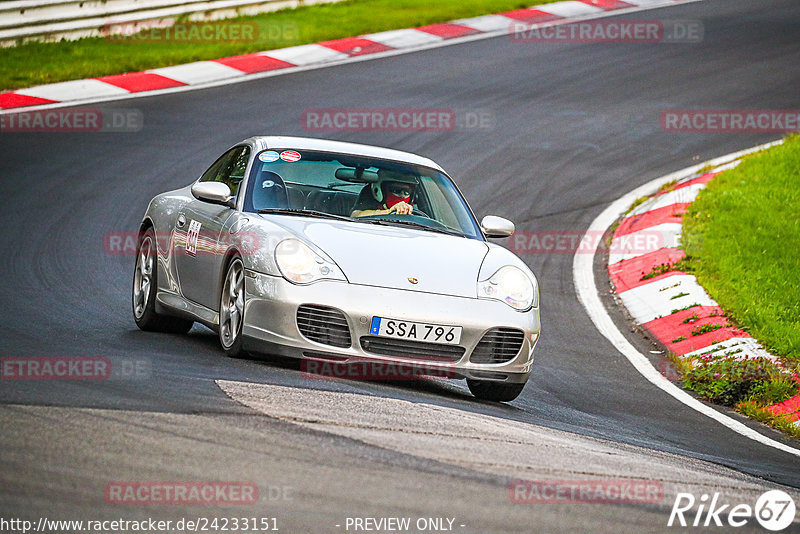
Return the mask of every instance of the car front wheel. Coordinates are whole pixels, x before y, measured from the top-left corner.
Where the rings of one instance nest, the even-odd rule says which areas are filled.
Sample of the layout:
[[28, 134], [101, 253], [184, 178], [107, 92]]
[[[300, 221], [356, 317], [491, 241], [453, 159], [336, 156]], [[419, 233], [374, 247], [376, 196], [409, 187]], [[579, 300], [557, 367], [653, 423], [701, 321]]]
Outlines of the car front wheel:
[[244, 268], [241, 258], [236, 256], [229, 263], [226, 272], [220, 297], [219, 322], [219, 338], [223, 349], [229, 357], [241, 357], [245, 356], [242, 346], [242, 330], [244, 319]]

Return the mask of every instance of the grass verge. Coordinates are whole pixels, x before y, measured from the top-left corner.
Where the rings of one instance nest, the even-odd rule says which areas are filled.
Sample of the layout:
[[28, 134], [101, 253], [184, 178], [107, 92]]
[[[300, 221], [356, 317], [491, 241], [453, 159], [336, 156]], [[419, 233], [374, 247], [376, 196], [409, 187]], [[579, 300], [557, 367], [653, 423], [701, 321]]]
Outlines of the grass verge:
[[688, 256], [694, 259], [694, 274], [700, 283], [726, 312], [728, 318], [761, 342], [772, 354], [793, 362], [800, 362], [800, 253], [800, 135], [786, 137], [785, 143], [745, 159], [740, 165], [717, 176], [691, 205], [684, 216], [682, 242]]
[[253, 39], [246, 42], [155, 42], [142, 39], [113, 40], [102, 38], [91, 38], [53, 43], [29, 43], [10, 48], [0, 48], [0, 90], [7, 90], [55, 82], [117, 74], [292, 46], [395, 29], [414, 27], [549, 3], [558, 0], [439, 0], [433, 3], [426, 0], [347, 0], [341, 3], [309, 6], [220, 21], [226, 23], [255, 23], [258, 27]]
[[791, 373], [797, 369], [786, 369], [765, 358], [752, 358], [737, 360], [726, 354], [716, 356], [704, 355], [689, 359], [676, 356], [672, 358], [686, 388], [692, 390], [705, 399], [724, 406], [735, 407], [746, 402], [758, 407], [766, 407], [783, 401], [796, 395], [800, 389], [800, 385]]
[[738, 166], [717, 176], [691, 205], [683, 220], [683, 246], [694, 261], [692, 265], [695, 276], [727, 313], [728, 318], [746, 330], [786, 363], [783, 369], [764, 359], [735, 360], [707, 358], [684, 364], [683, 380], [686, 387], [713, 402], [735, 407], [738, 411], [796, 438], [800, 438], [800, 427], [786, 417], [773, 415], [766, 407], [798, 394], [797, 374], [800, 369], [800, 289], [797, 284], [800, 261], [795, 251], [800, 250], [800, 136], [786, 137], [784, 144], [747, 158]]
[[735, 360], [727, 354], [715, 357], [708, 355], [687, 359], [671, 354], [670, 358], [681, 378], [684, 388], [693, 391], [706, 400], [718, 404], [731, 407], [746, 416], [770, 426], [790, 436], [800, 439], [800, 426], [787, 416], [773, 414], [767, 407], [792, 397], [800, 391], [800, 383], [792, 376], [797, 374], [799, 364], [793, 369], [780, 368], [771, 361], [761, 358], [751, 358], [744, 360]]
[[[727, 406], [796, 438], [800, 438], [800, 424], [795, 424], [790, 417], [774, 415], [768, 407], [797, 395], [800, 390], [800, 291], [797, 275], [800, 271], [800, 170], [800, 133], [786, 138], [783, 144], [747, 157], [735, 168], [722, 173], [709, 183], [683, 216], [682, 245], [687, 255], [679, 261], [655, 266], [642, 280], [677, 270], [691, 273], [725, 311], [723, 318], [747, 331], [782, 361], [781, 366], [765, 358], [736, 359], [743, 349], [733, 346], [722, 354], [705, 354], [689, 358], [669, 354], [685, 388], [691, 390], [710, 402]], [[722, 327], [716, 323], [695, 327], [691, 335], [698, 335]], [[686, 318], [683, 323], [692, 323], [700, 318], [697, 313]], [[675, 313], [698, 306], [693, 304], [671, 311]], [[676, 185], [670, 182], [660, 190], [669, 190]], [[633, 207], [646, 200], [638, 198]], [[687, 338], [682, 336], [672, 340], [677, 342]]]

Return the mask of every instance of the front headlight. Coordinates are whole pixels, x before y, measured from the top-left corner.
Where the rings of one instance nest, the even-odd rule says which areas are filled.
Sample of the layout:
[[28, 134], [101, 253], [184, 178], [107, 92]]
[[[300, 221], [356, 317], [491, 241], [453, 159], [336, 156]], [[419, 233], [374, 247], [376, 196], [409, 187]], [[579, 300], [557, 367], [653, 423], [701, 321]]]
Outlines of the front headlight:
[[516, 310], [523, 311], [527, 310], [536, 304], [536, 290], [532, 281], [521, 269], [508, 265], [501, 268], [487, 280], [478, 282], [478, 297], [496, 299], [504, 302]]
[[275, 250], [275, 257], [277, 265], [282, 275], [291, 282], [298, 284], [307, 284], [323, 279], [329, 279], [346, 281], [344, 275], [335, 263], [324, 258], [312, 250], [309, 246], [297, 239], [285, 239], [278, 244]]

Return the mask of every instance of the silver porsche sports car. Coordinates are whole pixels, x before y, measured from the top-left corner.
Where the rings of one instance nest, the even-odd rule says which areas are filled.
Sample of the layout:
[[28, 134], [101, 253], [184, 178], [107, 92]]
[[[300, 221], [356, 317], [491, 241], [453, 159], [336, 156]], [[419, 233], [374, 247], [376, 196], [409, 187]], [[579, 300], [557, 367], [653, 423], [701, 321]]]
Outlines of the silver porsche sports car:
[[411, 367], [423, 374], [465, 379], [475, 397], [504, 402], [518, 397], [531, 373], [533, 351], [540, 332], [538, 287], [535, 276], [517, 256], [486, 238], [509, 237], [514, 231], [513, 222], [491, 215], [478, 222], [453, 181], [435, 162], [417, 155], [378, 147], [315, 139], [271, 136], [248, 138], [225, 152], [191, 185], [153, 197], [145, 213], [139, 232], [132, 296], [134, 318], [141, 330], [187, 332], [195, 320], [217, 331], [224, 352], [233, 357], [254, 351], [346, 365], [362, 362], [395, 367]]

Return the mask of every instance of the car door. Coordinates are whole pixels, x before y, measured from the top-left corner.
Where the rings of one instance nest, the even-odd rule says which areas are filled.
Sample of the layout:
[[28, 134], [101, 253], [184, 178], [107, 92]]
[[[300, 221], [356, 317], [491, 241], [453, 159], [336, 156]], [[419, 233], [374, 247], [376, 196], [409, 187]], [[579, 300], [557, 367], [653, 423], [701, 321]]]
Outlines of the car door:
[[[227, 227], [227, 223], [234, 218], [236, 210], [229, 207], [195, 199], [184, 206], [177, 215], [176, 228], [176, 263], [181, 290], [184, 298], [213, 310], [217, 310], [221, 278], [222, 265], [229, 241]], [[233, 195], [237, 196], [244, 176], [250, 154], [250, 146], [239, 146], [230, 150], [217, 160], [200, 178], [201, 182], [215, 181], [224, 183], [229, 186]]]

